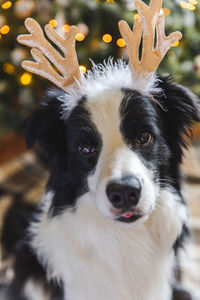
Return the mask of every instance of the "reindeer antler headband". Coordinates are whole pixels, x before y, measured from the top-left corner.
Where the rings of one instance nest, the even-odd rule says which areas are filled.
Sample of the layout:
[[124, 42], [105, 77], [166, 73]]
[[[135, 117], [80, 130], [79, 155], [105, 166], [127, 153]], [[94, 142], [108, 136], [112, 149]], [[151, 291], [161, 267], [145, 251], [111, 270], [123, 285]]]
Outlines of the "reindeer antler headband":
[[[119, 24], [120, 33], [127, 43], [128, 53], [131, 69], [138, 75], [142, 74], [147, 74], [152, 73], [156, 71], [160, 63], [169, 49], [174, 43], [182, 38], [182, 34], [178, 32], [171, 33], [168, 37], [165, 34], [165, 18], [161, 10], [162, 8], [162, 0], [151, 0], [149, 7], [144, 3], [140, 0], [136, 0], [135, 3], [136, 8], [139, 13], [140, 17], [136, 19], [134, 24], [133, 31], [131, 31], [128, 25], [125, 21], [120, 21]], [[143, 43], [141, 60], [139, 60], [139, 49], [142, 33], [143, 35]], [[154, 50], [155, 28], [157, 35], [157, 44]]]
[[[171, 33], [168, 37], [165, 34], [165, 19], [162, 13], [162, 0], [150, 0], [150, 7], [140, 0], [135, 0], [135, 6], [140, 16], [137, 20], [136, 18], [132, 32], [129, 26], [125, 21], [121, 20], [119, 24], [120, 33], [126, 42], [127, 46], [130, 66], [131, 70], [135, 77], [143, 76], [149, 78], [157, 69], [160, 63], [168, 50], [174, 43], [182, 38], [182, 34], [178, 32]], [[60, 48], [64, 55], [64, 57], [47, 41], [39, 24], [33, 18], [29, 18], [25, 21], [25, 25], [30, 34], [20, 35], [18, 38], [18, 42], [32, 48], [31, 53], [35, 60], [35, 62], [31, 61], [23, 61], [21, 66], [25, 69], [33, 73], [43, 76], [64, 90], [66, 90], [70, 85], [81, 81], [81, 74], [75, 48], [76, 35], [78, 30], [76, 26], [71, 26], [65, 38], [61, 37], [50, 25], [46, 25], [44, 30], [50, 40]], [[139, 58], [139, 48], [141, 41], [142, 38], [143, 43], [141, 61]], [[50, 63], [50, 62], [55, 65], [62, 75], [58, 74]], [[156, 46], [154, 49], [155, 37], [155, 30], [157, 38]]]
[[[36, 62], [30, 61], [22, 61], [22, 67], [28, 71], [42, 76], [46, 78], [64, 90], [76, 80], [81, 81], [81, 74], [79, 69], [79, 65], [76, 53], [75, 47], [76, 35], [79, 29], [75, 26], [70, 27], [66, 37], [62, 38], [50, 25], [45, 25], [45, 32], [50, 40], [54, 43], [60, 48], [64, 55], [64, 57], [47, 41], [39, 24], [32, 18], [28, 18], [25, 22], [25, 26], [30, 33], [31, 34], [27, 34], [18, 36], [18, 42], [27, 46], [31, 47], [31, 53]], [[53, 67], [49, 62], [47, 58], [53, 63], [60, 72], [62, 76], [57, 73]]]

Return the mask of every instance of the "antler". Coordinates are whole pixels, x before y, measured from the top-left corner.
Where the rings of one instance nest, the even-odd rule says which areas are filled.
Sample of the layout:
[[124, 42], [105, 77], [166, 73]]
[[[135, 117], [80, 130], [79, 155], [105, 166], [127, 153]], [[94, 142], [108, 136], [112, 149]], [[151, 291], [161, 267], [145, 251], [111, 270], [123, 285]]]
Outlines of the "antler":
[[[75, 38], [78, 30], [76, 26], [71, 26], [65, 38], [63, 38], [59, 35], [56, 32], [50, 25], [45, 25], [45, 32], [50, 40], [54, 43], [60, 48], [64, 55], [64, 57], [49, 43], [45, 37], [43, 32], [39, 24], [32, 18], [28, 18], [25, 22], [25, 26], [30, 33], [31, 34], [27, 34], [18, 36], [18, 42], [27, 46], [31, 47], [31, 53], [35, 61], [22, 61], [22, 67], [27, 70], [31, 72], [42, 76], [46, 78], [51, 81], [62, 89], [66, 90], [68, 86], [72, 84], [75, 80], [81, 81], [81, 75], [78, 61], [75, 48]], [[53, 63], [58, 70], [62, 75], [58, 74], [50, 63]]]
[[[136, 0], [135, 5], [140, 17], [136, 19], [132, 31], [129, 26], [125, 21], [121, 20], [119, 24], [120, 33], [125, 40], [127, 45], [129, 59], [131, 68], [134, 73], [138, 76], [143, 73], [147, 75], [151, 73], [155, 72], [163, 58], [168, 50], [174, 43], [182, 38], [182, 34], [180, 32], [176, 32], [172, 33], [168, 36], [165, 35], [165, 19], [161, 9], [162, 7], [162, 0], [150, 0], [150, 7], [140, 0]], [[142, 37], [143, 43], [141, 61], [139, 58], [139, 48]], [[157, 39], [157, 43], [154, 49], [155, 31], [156, 30]]]

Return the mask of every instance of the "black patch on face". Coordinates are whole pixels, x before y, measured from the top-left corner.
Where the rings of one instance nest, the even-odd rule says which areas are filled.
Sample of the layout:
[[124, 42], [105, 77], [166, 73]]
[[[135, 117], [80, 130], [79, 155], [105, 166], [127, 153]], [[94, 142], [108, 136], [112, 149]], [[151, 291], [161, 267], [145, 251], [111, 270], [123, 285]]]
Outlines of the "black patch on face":
[[[54, 216], [58, 214], [66, 208], [75, 206], [77, 198], [88, 190], [87, 183], [87, 178], [90, 172], [94, 171], [102, 144], [100, 135], [91, 120], [90, 115], [84, 105], [86, 100], [85, 98], [81, 99], [79, 103], [71, 113], [68, 119], [64, 120], [62, 116], [62, 111], [61, 102], [54, 96], [47, 99], [26, 121], [25, 126], [25, 130], [28, 146], [32, 147], [37, 140], [40, 147], [45, 155], [50, 167], [50, 177], [47, 186], [47, 191], [53, 191], [54, 195], [51, 208], [50, 215]], [[90, 145], [96, 149], [94, 155], [86, 156], [80, 153], [78, 149], [80, 143]]]
[[[130, 90], [123, 90], [124, 94], [124, 98], [121, 105], [121, 114], [122, 118], [121, 129], [125, 140], [130, 146], [136, 152], [140, 155], [146, 165], [151, 168], [158, 171], [158, 178], [160, 186], [173, 186], [180, 195], [180, 164], [182, 160], [183, 148], [187, 146], [185, 138], [191, 131], [191, 126], [194, 121], [200, 121], [199, 100], [196, 96], [183, 86], [175, 84], [168, 78], [160, 78], [158, 85], [162, 92], [154, 95], [154, 101], [136, 91]], [[136, 144], [136, 137], [142, 129], [152, 132], [153, 138], [151, 142], [143, 145]]]
[[[179, 194], [179, 198], [182, 203], [185, 203], [180, 190], [180, 164], [182, 157], [182, 148], [187, 146], [184, 137], [191, 129], [192, 121], [199, 121], [199, 110], [198, 105], [199, 101], [196, 96], [183, 87], [175, 84], [167, 79], [162, 79], [160, 86], [163, 91], [160, 95], [155, 96], [156, 101], [152, 101], [143, 95], [136, 91], [130, 90], [123, 90], [124, 94], [124, 98], [121, 104], [121, 129], [124, 139], [131, 149], [140, 155], [145, 165], [155, 171], [155, 181], [162, 187], [170, 186], [174, 188], [174, 193]], [[183, 246], [185, 240], [189, 234], [186, 224], [183, 224], [181, 234], [174, 243], [173, 248], [176, 256], [178, 256], [179, 249]], [[136, 140], [138, 135], [141, 130], [149, 130], [153, 137], [151, 142], [143, 145], [137, 144]]]
[[[99, 133], [92, 122], [89, 113], [84, 106], [85, 100], [84, 98], [72, 112], [69, 118], [65, 123], [65, 137], [67, 146], [66, 157], [64, 162], [60, 160], [57, 163], [55, 167], [52, 171], [48, 186], [49, 189], [54, 191], [55, 193], [52, 204], [51, 211], [54, 216], [67, 207], [74, 207], [76, 203], [76, 199], [88, 191], [87, 180], [89, 173], [94, 172], [99, 155], [102, 143]], [[79, 145], [81, 144], [90, 145], [96, 149], [95, 154], [87, 156], [79, 152]]]
[[[163, 131], [162, 124], [160, 120], [154, 103], [151, 102], [147, 97], [136, 91], [135, 90], [123, 90], [124, 96], [121, 104], [120, 111], [122, 120], [120, 129], [123, 135], [125, 141], [131, 149], [139, 155], [143, 162], [146, 166], [154, 171], [154, 179], [158, 181], [164, 171], [166, 169], [170, 153], [167, 145], [163, 136]], [[138, 143], [138, 139], [142, 132], [149, 132], [152, 137], [151, 141], [147, 143], [142, 144]]]

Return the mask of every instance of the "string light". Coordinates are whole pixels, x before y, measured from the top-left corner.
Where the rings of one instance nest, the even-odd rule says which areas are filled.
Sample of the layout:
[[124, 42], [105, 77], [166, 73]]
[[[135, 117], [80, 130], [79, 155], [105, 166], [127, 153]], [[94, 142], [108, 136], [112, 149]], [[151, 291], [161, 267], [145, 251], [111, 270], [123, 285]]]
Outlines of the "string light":
[[110, 43], [112, 40], [112, 36], [109, 34], [104, 34], [102, 38], [102, 40], [106, 43]]
[[3, 65], [3, 69], [5, 73], [9, 74], [13, 74], [15, 72], [15, 68], [14, 65], [13, 65], [10, 63], [6, 63]]
[[188, 3], [184, 2], [186, 1], [182, 1], [181, 0], [180, 5], [182, 8], [187, 8]]
[[191, 11], [194, 11], [196, 8], [196, 6], [195, 6], [198, 2], [195, 0], [189, 0], [189, 3], [185, 2], [186, 1], [181, 1], [180, 4], [181, 7], [185, 9], [187, 9]]
[[126, 43], [124, 39], [123, 38], [119, 38], [117, 41], [117, 45], [120, 47], [125, 47], [126, 45]]
[[79, 68], [81, 72], [82, 73], [86, 73], [87, 72], [87, 68], [83, 65], [80, 65]]
[[21, 84], [24, 85], [29, 85], [31, 83], [32, 79], [32, 75], [30, 73], [26, 72], [25, 72], [21, 75], [20, 80]]
[[178, 47], [180, 43], [178, 40], [176, 43], [174, 43], [173, 47]]
[[78, 34], [77, 32], [76, 39], [78, 41], [83, 41], [85, 39], [85, 35], [83, 33], [79, 32]]
[[164, 9], [163, 7], [163, 12], [165, 16], [169, 16], [171, 14], [171, 10], [170, 9], [165, 7]]
[[0, 32], [2, 32], [0, 33], [5, 35], [9, 33], [10, 29], [11, 28], [7, 25], [5, 25], [1, 28]]
[[57, 27], [58, 24], [56, 20], [54, 19], [53, 19], [49, 21], [49, 26], [50, 24], [53, 28]]
[[192, 11], [193, 11], [197, 8], [195, 6], [189, 3], [188, 2], [187, 8]]
[[7, 1], [1, 5], [2, 9], [6, 9], [5, 10], [10, 8], [12, 6], [12, 2], [11, 1]]
[[66, 24], [62, 26], [62, 31], [66, 33], [67, 32], [69, 31], [70, 25]]
[[193, 5], [197, 5], [198, 1], [196, 0], [189, 0], [189, 3]]
[[139, 12], [138, 14], [137, 12], [134, 16], [134, 20], [135, 20], [139, 18], [140, 18]]

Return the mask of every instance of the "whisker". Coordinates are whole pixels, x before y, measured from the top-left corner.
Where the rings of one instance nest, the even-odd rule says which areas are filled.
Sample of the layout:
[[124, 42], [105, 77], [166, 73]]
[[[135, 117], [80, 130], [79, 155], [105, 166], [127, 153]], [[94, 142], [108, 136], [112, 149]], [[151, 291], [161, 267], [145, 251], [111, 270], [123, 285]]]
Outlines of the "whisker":
[[157, 178], [156, 183], [161, 183], [161, 184], [165, 183], [169, 183], [174, 184], [175, 182], [175, 181], [171, 179], [166, 178], [164, 179], [158, 179]]

